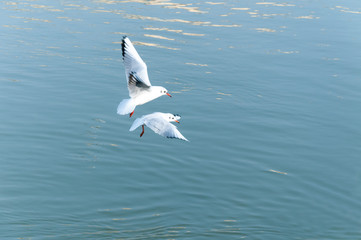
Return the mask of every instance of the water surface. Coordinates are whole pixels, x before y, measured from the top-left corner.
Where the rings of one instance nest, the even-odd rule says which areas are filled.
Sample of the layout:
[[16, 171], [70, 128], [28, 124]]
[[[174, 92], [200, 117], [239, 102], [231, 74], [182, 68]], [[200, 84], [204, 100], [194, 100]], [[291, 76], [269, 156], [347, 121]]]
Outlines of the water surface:
[[[200, 2], [151, 0], [147, 1], [39, 1], [22, 0], [0, 2], [1, 36], [0, 54], [1, 66], [0, 183], [0, 239], [312, 239], [361, 239], [361, 172], [360, 87], [361, 9], [357, 1], [299, 1], [279, 2], [247, 1]], [[121, 100], [128, 97], [120, 46], [123, 35], [128, 35], [147, 64], [152, 84], [166, 87], [174, 98], [163, 97], [137, 108], [133, 118], [116, 115], [116, 107]], [[129, 127], [135, 118], [156, 111], [176, 113], [182, 116], [179, 129], [190, 142], [165, 139], [147, 129], [143, 137], [139, 138], [140, 131], [128, 132]]]

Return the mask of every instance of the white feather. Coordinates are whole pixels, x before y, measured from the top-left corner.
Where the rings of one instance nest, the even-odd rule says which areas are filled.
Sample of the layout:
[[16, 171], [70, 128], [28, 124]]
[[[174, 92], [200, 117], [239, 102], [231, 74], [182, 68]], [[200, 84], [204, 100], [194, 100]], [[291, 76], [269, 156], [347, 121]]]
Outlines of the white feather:
[[[137, 118], [133, 123], [130, 129], [130, 132], [134, 130], [138, 127], [144, 124], [151, 129], [156, 133], [164, 137], [169, 138], [177, 138], [183, 140], [188, 141], [179, 131], [176, 126], [175, 126], [168, 121], [174, 121], [169, 119], [169, 116], [175, 116], [172, 114], [168, 114], [157, 112], [154, 113], [142, 116], [141, 118]], [[176, 118], [179, 119], [180, 117]]]
[[130, 73], [134, 72], [135, 73], [136, 73], [140, 81], [144, 83], [145, 85], [150, 86], [151, 86], [148, 75], [147, 71], [147, 67], [146, 65], [139, 55], [131, 42], [128, 37], [125, 37], [122, 42], [123, 56], [124, 63], [126, 76], [127, 81], [128, 81]]
[[141, 118], [137, 118], [133, 123], [129, 130], [129, 131], [133, 131], [140, 126], [144, 124], [144, 120], [142, 116]]
[[133, 99], [123, 99], [119, 104], [117, 108], [117, 113], [121, 115], [125, 115], [130, 113], [133, 112], [136, 106], [136, 105]]
[[147, 67], [135, 49], [128, 37], [124, 37], [122, 41], [122, 51], [125, 69], [127, 83], [130, 99], [123, 100], [119, 105], [117, 111], [118, 114], [123, 115], [133, 112], [136, 106], [144, 104], [157, 98], [163, 95], [167, 95], [171, 96], [165, 88], [160, 86], [151, 86], [148, 76]]

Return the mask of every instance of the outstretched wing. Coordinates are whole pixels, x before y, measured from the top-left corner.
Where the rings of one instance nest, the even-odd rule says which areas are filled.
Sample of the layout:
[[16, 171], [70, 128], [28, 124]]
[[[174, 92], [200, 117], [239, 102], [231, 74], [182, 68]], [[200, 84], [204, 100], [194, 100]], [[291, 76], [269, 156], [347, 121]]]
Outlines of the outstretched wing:
[[175, 138], [180, 139], [186, 141], [188, 141], [188, 139], [187, 139], [181, 134], [177, 128], [177, 127], [170, 123], [168, 123], [168, 125], [166, 129], [159, 134], [161, 135], [168, 138]]
[[178, 130], [177, 127], [170, 123], [166, 120], [162, 118], [158, 117], [154, 117], [152, 116], [144, 119], [144, 123], [156, 133], [164, 137], [169, 138], [175, 138], [183, 140], [188, 141]]
[[130, 72], [128, 76], [128, 85], [129, 95], [130, 97], [134, 97], [138, 95], [139, 93], [140, 92], [146, 90], [150, 88], [151, 87], [142, 82], [135, 72]]
[[136, 119], [133, 123], [129, 130], [129, 131], [133, 131], [140, 126], [144, 124], [144, 118], [143, 116], [141, 117]]
[[124, 36], [122, 40], [122, 52], [125, 69], [125, 71], [128, 83], [128, 88], [132, 88], [134, 84], [133, 85], [134, 80], [136, 82], [135, 86], [137, 87], [141, 86], [150, 88], [151, 84], [148, 75], [147, 71], [147, 67], [146, 65], [139, 55], [131, 42], [128, 37]]

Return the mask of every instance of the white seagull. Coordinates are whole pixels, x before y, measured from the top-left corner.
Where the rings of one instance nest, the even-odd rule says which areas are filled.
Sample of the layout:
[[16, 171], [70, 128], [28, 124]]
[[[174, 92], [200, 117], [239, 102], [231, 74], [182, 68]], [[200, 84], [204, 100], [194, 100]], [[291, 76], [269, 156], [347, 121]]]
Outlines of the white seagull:
[[151, 129], [156, 133], [164, 137], [171, 138], [177, 138], [182, 140], [189, 141], [178, 131], [177, 127], [170, 123], [171, 122], [175, 122], [179, 123], [180, 116], [178, 115], [174, 115], [170, 113], [166, 113], [157, 112], [150, 114], [148, 114], [136, 119], [133, 123], [129, 130], [129, 131], [133, 131], [140, 126], [142, 126], [142, 132], [139, 137], [142, 137], [144, 133], [144, 125], [145, 125]]
[[118, 106], [117, 113], [121, 115], [125, 115], [130, 113], [130, 117], [133, 115], [135, 107], [138, 105], [141, 105], [153, 100], [163, 95], [171, 96], [165, 88], [160, 86], [152, 86], [149, 80], [146, 65], [139, 55], [131, 42], [128, 37], [124, 36], [122, 40], [122, 52], [125, 70], [129, 93], [130, 98], [122, 100]]

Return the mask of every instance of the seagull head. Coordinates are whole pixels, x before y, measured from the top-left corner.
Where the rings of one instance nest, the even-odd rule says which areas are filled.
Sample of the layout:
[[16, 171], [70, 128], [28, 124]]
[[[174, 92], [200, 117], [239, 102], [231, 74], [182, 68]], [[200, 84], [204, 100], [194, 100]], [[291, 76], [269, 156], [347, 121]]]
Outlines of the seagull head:
[[175, 115], [170, 113], [167, 113], [165, 116], [167, 120], [167, 121], [171, 122], [175, 122], [180, 123], [178, 120], [181, 118], [180, 115], [176, 114]]
[[163, 87], [160, 87], [160, 91], [161, 95], [169, 95], [167, 96], [172, 97], [168, 92], [168, 90]]

